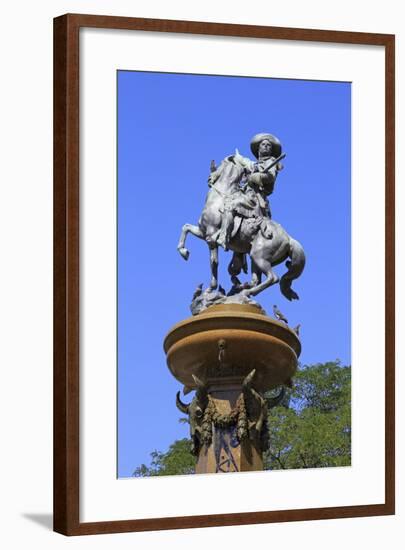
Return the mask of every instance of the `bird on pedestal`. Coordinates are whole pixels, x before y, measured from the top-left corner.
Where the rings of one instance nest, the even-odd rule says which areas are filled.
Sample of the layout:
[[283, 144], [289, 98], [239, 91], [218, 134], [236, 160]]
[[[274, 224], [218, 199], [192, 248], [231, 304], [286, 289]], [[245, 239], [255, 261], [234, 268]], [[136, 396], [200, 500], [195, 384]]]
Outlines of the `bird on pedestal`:
[[281, 311], [278, 309], [276, 305], [274, 305], [273, 308], [274, 315], [277, 320], [285, 322], [287, 325], [288, 323], [288, 321]]

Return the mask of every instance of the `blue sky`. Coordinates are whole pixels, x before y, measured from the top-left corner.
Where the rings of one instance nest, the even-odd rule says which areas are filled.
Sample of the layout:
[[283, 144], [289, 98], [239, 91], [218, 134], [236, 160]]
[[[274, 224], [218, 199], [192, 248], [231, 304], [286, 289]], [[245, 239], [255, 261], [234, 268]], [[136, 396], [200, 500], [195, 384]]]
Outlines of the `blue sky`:
[[[182, 224], [197, 222], [204, 204], [211, 158], [218, 163], [237, 148], [243, 155], [252, 157], [249, 146], [251, 137], [258, 132], [270, 132], [279, 138], [287, 155], [270, 201], [273, 218], [304, 246], [307, 258], [306, 270], [293, 286], [300, 296], [300, 301], [289, 303], [275, 286], [256, 297], [269, 314], [276, 303], [293, 326], [301, 322], [302, 363], [315, 363], [339, 358], [344, 364], [350, 364], [350, 256], [351, 88], [349, 83], [118, 71], [118, 436], [118, 477], [130, 476], [137, 465], [149, 462], [149, 453], [154, 449], [165, 450], [174, 440], [188, 435], [188, 427], [178, 423], [180, 414], [175, 405], [175, 393], [182, 387], [168, 371], [162, 344], [165, 335], [173, 324], [189, 316], [191, 296], [199, 283], [209, 284], [209, 255], [204, 242], [189, 235], [187, 245], [191, 253], [186, 263], [176, 250]], [[231, 254], [220, 250], [220, 283], [228, 290], [230, 285], [226, 268]], [[277, 274], [283, 274], [285, 266], [276, 267]]]

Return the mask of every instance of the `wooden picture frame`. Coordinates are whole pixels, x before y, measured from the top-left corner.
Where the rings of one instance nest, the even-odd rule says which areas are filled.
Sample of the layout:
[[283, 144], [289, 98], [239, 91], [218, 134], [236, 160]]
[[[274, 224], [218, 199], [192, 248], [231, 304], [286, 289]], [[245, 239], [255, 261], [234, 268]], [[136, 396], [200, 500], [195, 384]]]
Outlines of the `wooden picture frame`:
[[[394, 113], [394, 66], [395, 44], [394, 35], [259, 26], [73, 14], [68, 14], [54, 19], [54, 530], [65, 535], [76, 535], [250, 524], [383, 515], [395, 514], [395, 475], [394, 410], [395, 406], [394, 339], [394, 309], [395, 297], [394, 278], [395, 264], [394, 241], [394, 166], [395, 144]], [[79, 397], [79, 358], [80, 336], [79, 302], [80, 292], [79, 267], [79, 185], [80, 140], [79, 123], [79, 30], [84, 27], [92, 28], [235, 37], [244, 37], [271, 40], [381, 46], [385, 48], [385, 141], [386, 153], [385, 176], [386, 217], [385, 228], [385, 327], [385, 502], [381, 504], [370, 504], [347, 506], [175, 517], [165, 517], [86, 523], [80, 522]]]

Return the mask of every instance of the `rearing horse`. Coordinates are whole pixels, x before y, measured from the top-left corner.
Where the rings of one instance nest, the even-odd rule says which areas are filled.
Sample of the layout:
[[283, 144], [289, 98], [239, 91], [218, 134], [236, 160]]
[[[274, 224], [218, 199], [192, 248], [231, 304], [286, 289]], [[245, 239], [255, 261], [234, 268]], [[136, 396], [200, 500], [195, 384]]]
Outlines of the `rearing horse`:
[[[284, 296], [289, 300], [298, 299], [298, 295], [291, 288], [292, 281], [300, 276], [305, 266], [305, 255], [301, 244], [288, 235], [281, 225], [270, 219], [265, 219], [263, 228], [259, 228], [252, 222], [252, 218], [236, 218], [234, 229], [229, 241], [229, 247], [234, 253], [228, 268], [232, 281], [235, 285], [240, 283], [237, 277], [244, 265], [244, 255], [249, 254], [252, 264], [252, 280], [249, 287], [241, 291], [245, 296], [255, 296], [270, 286], [276, 284], [279, 279], [271, 268], [286, 260], [287, 272], [280, 278], [280, 289]], [[186, 238], [188, 233], [206, 241], [210, 249], [211, 289], [218, 288], [218, 247], [217, 240], [221, 230], [223, 208], [226, 198], [241, 192], [240, 182], [243, 176], [244, 168], [233, 155], [223, 160], [217, 171], [217, 179], [210, 189], [198, 225], [187, 224], [183, 226], [181, 236], [177, 247], [182, 257], [187, 260], [189, 256], [189, 252], [185, 245]], [[266, 277], [264, 281], [260, 282], [263, 273]]]

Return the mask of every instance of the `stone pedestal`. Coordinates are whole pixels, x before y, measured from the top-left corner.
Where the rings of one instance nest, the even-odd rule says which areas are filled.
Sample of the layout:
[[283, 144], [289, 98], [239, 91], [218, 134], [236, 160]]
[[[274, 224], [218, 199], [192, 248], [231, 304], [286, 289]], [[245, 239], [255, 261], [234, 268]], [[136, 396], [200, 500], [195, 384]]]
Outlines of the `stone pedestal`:
[[[212, 441], [209, 445], [203, 444], [199, 452], [195, 473], [245, 471], [251, 470], [255, 471], [263, 469], [263, 462], [260, 441], [256, 441], [250, 440], [247, 436], [240, 441], [238, 435], [238, 431], [237, 420], [231, 426], [223, 426], [217, 425], [213, 421], [212, 432]], [[238, 407], [238, 401], [243, 395], [241, 384], [233, 386], [225, 380], [223, 387], [209, 387], [208, 391], [214, 405], [217, 413], [222, 416], [232, 416], [232, 412]]]
[[277, 404], [277, 398], [269, 401], [263, 398], [263, 393], [273, 388], [290, 384], [297, 367], [297, 361], [301, 348], [297, 335], [288, 326], [269, 317], [260, 308], [250, 305], [222, 304], [212, 306], [202, 313], [178, 323], [169, 332], [164, 341], [164, 346], [170, 371], [184, 386], [184, 394], [196, 389], [196, 395], [189, 404], [185, 404], [178, 391], [177, 405], [181, 411], [189, 415], [192, 450], [197, 458], [196, 473], [260, 470], [264, 468], [262, 456], [268, 445], [267, 420], [268, 407]]

